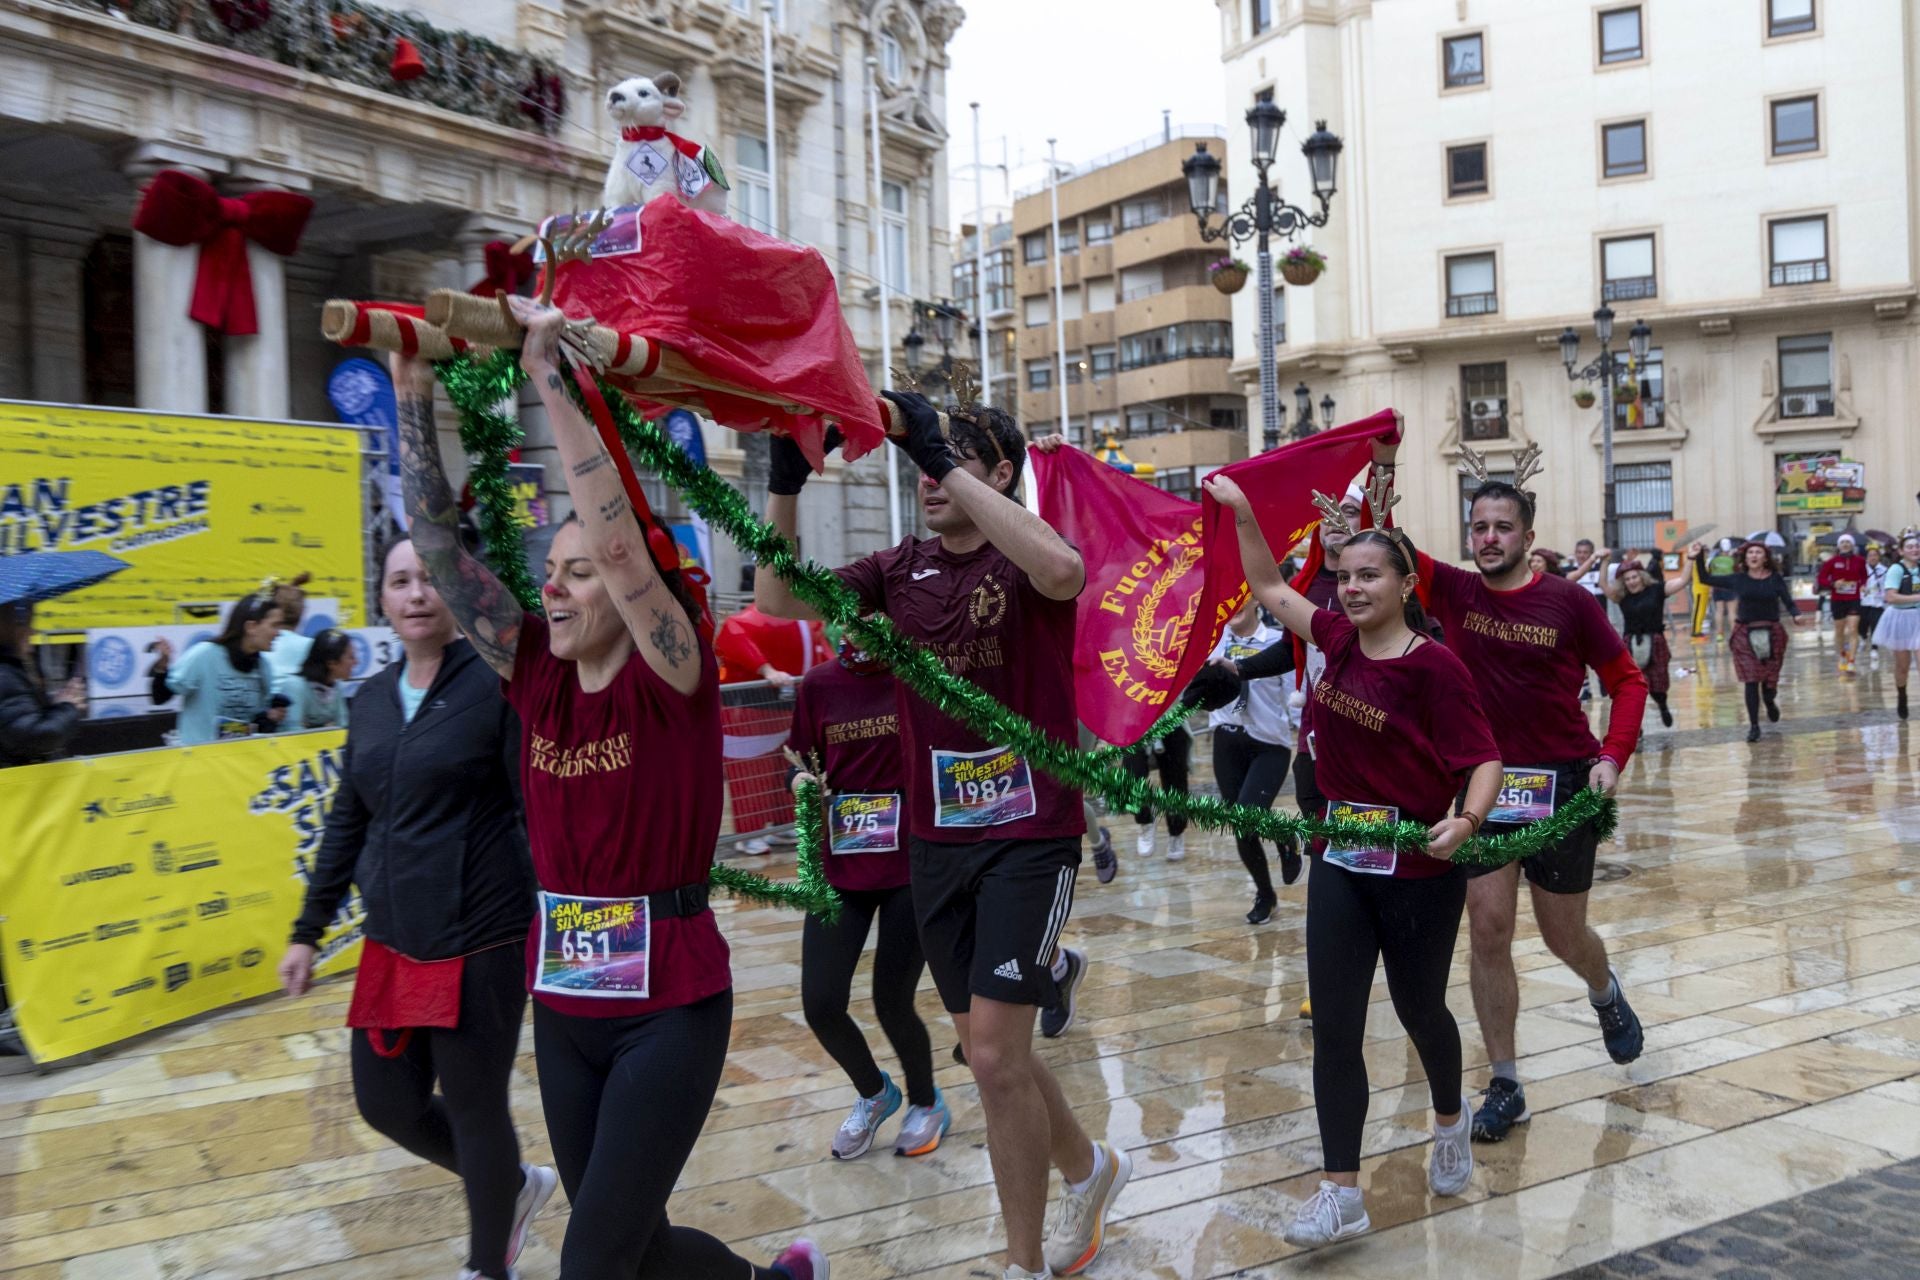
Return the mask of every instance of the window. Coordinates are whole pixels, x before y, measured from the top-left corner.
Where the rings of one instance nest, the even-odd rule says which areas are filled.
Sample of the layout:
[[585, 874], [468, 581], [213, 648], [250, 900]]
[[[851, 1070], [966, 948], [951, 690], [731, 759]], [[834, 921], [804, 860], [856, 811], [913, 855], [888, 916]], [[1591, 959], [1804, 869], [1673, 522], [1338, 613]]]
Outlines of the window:
[[1462, 365], [1460, 369], [1463, 407], [1465, 411], [1461, 439], [1469, 443], [1506, 438], [1508, 434], [1507, 411], [1507, 367], [1504, 361]]
[[1450, 89], [1481, 85], [1485, 82], [1484, 55], [1484, 34], [1477, 33], [1443, 39], [1442, 50], [1444, 87]]
[[[1462, 475], [1457, 478], [1462, 515], [1460, 525], [1460, 556], [1464, 559], [1473, 559], [1470, 528], [1472, 516], [1471, 495], [1479, 488], [1479, 482], [1471, 477]], [[1514, 477], [1512, 471], [1496, 471], [1489, 468], [1488, 480], [1512, 483]]]
[[[758, 17], [760, 10], [757, 0], [731, 0], [731, 7], [736, 12]], [[773, 22], [777, 26], [784, 26], [785, 8], [785, 0], [774, 0]]]
[[1631, 464], [1617, 464], [1614, 471], [1618, 536], [1626, 547], [1651, 548], [1657, 546], [1656, 525], [1673, 519], [1673, 488], [1672, 465], [1669, 461]]
[[1089, 246], [1110, 243], [1113, 236], [1113, 227], [1110, 218], [1089, 219], [1086, 225], [1086, 242]]
[[1082, 319], [1082, 295], [1079, 285], [1062, 289], [1060, 296], [1060, 313], [1063, 320], [1074, 321]]
[[1053, 385], [1053, 362], [1049, 359], [1029, 360], [1026, 364], [1026, 380], [1027, 390], [1031, 392], [1040, 392], [1050, 390]]
[[1003, 313], [1012, 311], [1014, 304], [1014, 293], [1012, 252], [1009, 247], [990, 251], [986, 256], [988, 309], [990, 313]]
[[1153, 405], [1143, 405], [1126, 410], [1126, 432], [1128, 436], [1137, 436], [1169, 431], [1175, 423], [1165, 407]]
[[1099, 313], [1113, 311], [1116, 300], [1114, 277], [1108, 276], [1088, 281], [1086, 285], [1087, 294], [1086, 309], [1088, 313]]
[[1768, 0], [1768, 37], [1773, 38], [1810, 32], [1816, 30], [1815, 0]]
[[[1087, 363], [1084, 352], [1069, 352], [1065, 361], [1066, 383], [1070, 385], [1077, 385], [1081, 383], [1087, 369]], [[1077, 438], [1069, 434], [1070, 439]]]
[[1776, 100], [1770, 104], [1771, 126], [1771, 155], [1785, 156], [1819, 151], [1820, 146], [1817, 96], [1808, 96]]
[[1122, 204], [1120, 214], [1120, 230], [1126, 231], [1154, 224], [1164, 219], [1166, 215], [1166, 203], [1163, 193], [1128, 201]]
[[899, 84], [905, 79], [906, 73], [904, 49], [895, 33], [890, 30], [882, 30], [879, 39], [879, 49], [880, 69], [885, 79], [891, 84]]
[[1645, 57], [1642, 28], [1642, 10], [1639, 4], [1601, 12], [1598, 17], [1600, 50], [1600, 62], [1604, 65], [1639, 61]]
[[1061, 227], [1059, 234], [1059, 251], [1062, 255], [1075, 254], [1079, 252], [1079, 233], [1077, 229], [1072, 227]]
[[1023, 262], [1029, 265], [1044, 262], [1048, 257], [1048, 232], [1040, 231], [1024, 235], [1021, 239]]
[[1273, 0], [1248, 0], [1250, 8], [1251, 33], [1256, 36], [1271, 30], [1273, 26]]
[[735, 163], [734, 186], [737, 194], [732, 202], [737, 209], [736, 218], [745, 225], [766, 234], [774, 234], [771, 180], [768, 173], [769, 156], [766, 141], [755, 135], [740, 134], [735, 136]]
[[1487, 194], [1489, 190], [1487, 152], [1487, 143], [1474, 143], [1446, 148], [1447, 174], [1447, 194], [1449, 198]]
[[1089, 353], [1090, 378], [1096, 382], [1114, 375], [1117, 368], [1117, 349], [1112, 346], [1092, 348]]
[[1602, 275], [1602, 297], [1605, 302], [1632, 301], [1657, 297], [1657, 288], [1653, 234], [1605, 240], [1601, 241]]
[[[1621, 381], [1634, 383], [1639, 395], [1633, 404], [1615, 404], [1616, 427], [1621, 430], [1652, 429], [1662, 425], [1664, 406], [1664, 357], [1662, 349], [1650, 349], [1647, 359], [1628, 371]], [[1630, 545], [1652, 545], [1637, 543]]]
[[1832, 346], [1830, 333], [1782, 337], [1778, 343], [1781, 389], [1779, 409], [1781, 417], [1830, 416], [1833, 412], [1832, 389]]
[[1827, 219], [1825, 215], [1772, 221], [1769, 225], [1770, 281], [1771, 286], [1790, 286], [1825, 282], [1830, 279], [1828, 252]]
[[1286, 321], [1287, 315], [1285, 286], [1275, 285], [1273, 301], [1273, 329], [1276, 346], [1284, 344], [1286, 340]]
[[1154, 295], [1163, 291], [1165, 287], [1163, 263], [1156, 261], [1139, 266], [1123, 268], [1119, 276], [1119, 301], [1126, 302]]
[[895, 292], [908, 292], [908, 249], [907, 190], [901, 183], [882, 182], [882, 246], [888, 287]]
[[1119, 369], [1125, 371], [1189, 358], [1224, 358], [1232, 356], [1232, 327], [1229, 321], [1196, 321], [1175, 324], [1121, 338], [1119, 342]]
[[1602, 130], [1603, 150], [1603, 177], [1612, 178], [1646, 174], [1647, 170], [1646, 120], [1640, 120], [1604, 126]]
[[1495, 256], [1491, 253], [1479, 253], [1446, 258], [1447, 303], [1446, 316], [1458, 318], [1491, 314], [1498, 311], [1495, 274]]
[[1052, 319], [1050, 294], [1028, 295], [1023, 302], [1023, 319], [1025, 327], [1037, 327], [1047, 325]]

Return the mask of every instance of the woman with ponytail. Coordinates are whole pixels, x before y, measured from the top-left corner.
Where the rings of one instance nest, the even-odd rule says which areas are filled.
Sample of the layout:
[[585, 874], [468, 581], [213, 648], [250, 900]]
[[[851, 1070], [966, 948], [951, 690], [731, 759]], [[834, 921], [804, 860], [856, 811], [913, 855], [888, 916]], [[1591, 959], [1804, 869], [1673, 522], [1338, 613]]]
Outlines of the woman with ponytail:
[[[1472, 678], [1456, 656], [1429, 638], [1430, 624], [1417, 596], [1417, 554], [1403, 532], [1378, 528], [1350, 535], [1341, 550], [1337, 575], [1340, 612], [1316, 606], [1284, 582], [1246, 496], [1232, 479], [1218, 472], [1205, 483], [1209, 494], [1235, 514], [1243, 563], [1252, 593], [1295, 635], [1310, 639], [1326, 656], [1313, 693], [1316, 776], [1331, 817], [1375, 821], [1414, 820], [1430, 827], [1426, 851], [1334, 846], [1315, 856], [1307, 915], [1308, 982], [1315, 1015], [1314, 1093], [1323, 1147], [1324, 1177], [1284, 1233], [1289, 1244], [1316, 1248], [1371, 1228], [1357, 1179], [1369, 1091], [1363, 1051], [1369, 995], [1376, 968], [1383, 959], [1394, 1008], [1422, 1060], [1434, 1112], [1434, 1141], [1427, 1179], [1433, 1195], [1459, 1196], [1469, 1185], [1472, 1167], [1458, 1027], [1446, 1003], [1447, 980], [1465, 901], [1465, 878], [1448, 857], [1476, 832], [1496, 797], [1502, 770]], [[1385, 483], [1368, 492], [1377, 525], [1385, 526]], [[1342, 518], [1332, 499], [1320, 499], [1330, 524]], [[1454, 816], [1454, 799], [1466, 781], [1465, 809]]]

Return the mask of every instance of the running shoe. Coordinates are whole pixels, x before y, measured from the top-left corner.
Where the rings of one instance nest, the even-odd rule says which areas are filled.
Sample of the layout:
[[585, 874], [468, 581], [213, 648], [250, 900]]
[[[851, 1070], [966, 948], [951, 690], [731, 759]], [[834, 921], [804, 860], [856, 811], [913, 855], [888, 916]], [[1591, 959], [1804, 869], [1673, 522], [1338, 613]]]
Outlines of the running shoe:
[[1515, 1125], [1526, 1123], [1531, 1117], [1526, 1102], [1523, 1088], [1518, 1082], [1501, 1077], [1496, 1077], [1491, 1080], [1473, 1117], [1472, 1134], [1474, 1140], [1486, 1142], [1501, 1142]]
[[511, 1230], [504, 1258], [510, 1267], [518, 1259], [524, 1247], [531, 1222], [544, 1209], [558, 1185], [557, 1173], [552, 1167], [522, 1164], [523, 1184], [517, 1196]]
[[1658, 708], [1661, 719], [1664, 726], [1670, 728], [1674, 725], [1674, 719], [1672, 713], [1668, 705], [1661, 703]]
[[1155, 829], [1150, 823], [1140, 829], [1136, 843], [1136, 851], [1139, 856], [1146, 857], [1152, 854], [1155, 842]]
[[1117, 861], [1110, 831], [1103, 826], [1096, 828], [1098, 836], [1093, 848], [1093, 862], [1098, 882], [1104, 884], [1112, 882], [1117, 873]]
[[1467, 1117], [1461, 1116], [1450, 1129], [1436, 1125], [1428, 1173], [1429, 1190], [1434, 1196], [1455, 1197], [1462, 1195], [1470, 1183], [1474, 1165]]
[[1034, 1273], [1016, 1265], [1009, 1265], [1003, 1273], [1003, 1280], [1052, 1280], [1053, 1273], [1049, 1270], [1044, 1270], [1040, 1273]]
[[1758, 725], [1754, 724], [1750, 728], [1746, 738], [1747, 743], [1756, 743], [1760, 741], [1761, 737], [1761, 731]]
[[1342, 1188], [1330, 1181], [1322, 1180], [1315, 1194], [1300, 1205], [1293, 1220], [1284, 1231], [1285, 1242], [1299, 1248], [1317, 1248], [1364, 1233], [1372, 1227], [1362, 1196], [1354, 1189]]
[[1083, 980], [1087, 965], [1085, 954], [1073, 948], [1063, 948], [1068, 970], [1065, 978], [1056, 981], [1058, 999], [1056, 1004], [1042, 1009], [1040, 1019], [1041, 1032], [1044, 1038], [1057, 1038], [1065, 1034], [1072, 1026], [1077, 1016], [1077, 989]]
[[826, 1253], [810, 1240], [802, 1238], [794, 1241], [772, 1264], [773, 1269], [784, 1272], [792, 1280], [829, 1280], [830, 1266]]
[[1907, 692], [1906, 688], [1897, 688], [1897, 717], [1903, 721], [1909, 718]]
[[1171, 835], [1165, 859], [1170, 862], [1177, 862], [1185, 859], [1184, 835]]
[[1254, 925], [1263, 924], [1270, 919], [1277, 901], [1274, 895], [1261, 893], [1256, 895], [1252, 908], [1246, 915], [1247, 923]]
[[904, 1100], [901, 1092], [888, 1075], [883, 1072], [884, 1088], [875, 1098], [859, 1098], [831, 1142], [832, 1157], [841, 1160], [857, 1159], [872, 1147], [879, 1127], [900, 1108]]
[[764, 855], [771, 852], [772, 846], [769, 840], [759, 837], [755, 837], [736, 844], [736, 848], [741, 854], [756, 856]]
[[952, 1051], [952, 1059], [957, 1065], [966, 1066], [968, 1065], [963, 1046], [957, 1042]]
[[1098, 1140], [1094, 1145], [1102, 1157], [1095, 1175], [1081, 1192], [1064, 1186], [1045, 1244], [1046, 1265], [1058, 1276], [1070, 1276], [1085, 1270], [1095, 1261], [1104, 1243], [1104, 1224], [1114, 1202], [1131, 1177], [1132, 1160], [1125, 1151]]
[[1310, 997], [1301, 1002], [1299, 1009], [1299, 1018], [1311, 1024], [1313, 1016]]
[[1287, 839], [1277, 847], [1281, 868], [1283, 885], [1290, 886], [1298, 881], [1303, 870], [1303, 859], [1292, 839]]
[[1644, 1039], [1642, 1025], [1626, 1000], [1615, 974], [1613, 980], [1613, 999], [1606, 1004], [1593, 1006], [1601, 1028], [1604, 1042], [1614, 1063], [1625, 1065], [1636, 1060], [1642, 1052]]
[[940, 1091], [936, 1090], [936, 1100], [932, 1106], [910, 1106], [907, 1111], [896, 1139], [895, 1155], [913, 1157], [929, 1154], [937, 1149], [952, 1123], [951, 1113]]
[[[487, 1280], [483, 1272], [470, 1268], [463, 1268], [459, 1274], [458, 1280]], [[509, 1266], [507, 1273], [508, 1280], [520, 1280], [520, 1274]]]
[[1777, 701], [1777, 691], [1770, 687], [1762, 685], [1762, 693], [1767, 715], [1769, 722], [1777, 722], [1780, 718], [1780, 711]]

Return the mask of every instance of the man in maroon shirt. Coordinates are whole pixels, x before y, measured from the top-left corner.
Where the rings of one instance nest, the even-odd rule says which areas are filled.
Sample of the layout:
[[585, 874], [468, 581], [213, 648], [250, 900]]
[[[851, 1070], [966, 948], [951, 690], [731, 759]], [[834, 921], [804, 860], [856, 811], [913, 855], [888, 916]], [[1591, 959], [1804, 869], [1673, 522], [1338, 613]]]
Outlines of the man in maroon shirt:
[[1860, 624], [1861, 590], [1867, 576], [1866, 560], [1856, 552], [1856, 540], [1851, 533], [1842, 533], [1837, 540], [1836, 553], [1819, 566], [1816, 581], [1817, 589], [1829, 593], [1831, 615], [1833, 619], [1839, 671], [1843, 674], [1853, 673]]
[[[1047, 1066], [1030, 1051], [1036, 1011], [1060, 999], [1051, 965], [1070, 907], [1085, 823], [1079, 793], [1040, 771], [1008, 745], [987, 742], [902, 687], [900, 740], [907, 773], [912, 890], [926, 957], [978, 1084], [1008, 1241], [1008, 1280], [1077, 1273], [1092, 1263], [1103, 1242], [1105, 1218], [1132, 1169], [1126, 1152], [1086, 1136]], [[918, 494], [931, 539], [909, 539], [838, 571], [868, 612], [881, 613], [965, 678], [1063, 743], [1078, 741], [1071, 663], [1076, 599], [1086, 581], [1080, 554], [1016, 499], [1026, 445], [1010, 415], [972, 405], [944, 417], [921, 396], [887, 393], [909, 428], [902, 445], [923, 472]], [[808, 466], [790, 440], [773, 441], [768, 516], [791, 538]], [[817, 616], [765, 567], [756, 577], [756, 604], [768, 615], [793, 618]], [[1066, 1181], [1054, 1225], [1042, 1241], [1049, 1157]]]
[[[1503, 481], [1486, 481], [1471, 495], [1469, 539], [1478, 574], [1420, 557], [1419, 574], [1428, 585], [1428, 610], [1474, 677], [1500, 749], [1504, 774], [1499, 801], [1484, 828], [1495, 835], [1549, 816], [1586, 786], [1612, 795], [1637, 739], [1647, 696], [1646, 680], [1595, 597], [1576, 583], [1529, 567], [1535, 509], [1533, 496]], [[1470, 974], [1475, 1007], [1491, 1066], [1492, 1080], [1474, 1119], [1474, 1138], [1496, 1142], [1529, 1117], [1516, 1065], [1517, 978], [1511, 955], [1520, 871], [1529, 881], [1535, 917], [1547, 947], [1585, 981], [1610, 1057], [1624, 1065], [1640, 1056], [1642, 1029], [1609, 965], [1605, 945], [1586, 920], [1599, 840], [1589, 823], [1576, 830], [1556, 848], [1498, 868], [1469, 868], [1468, 908], [1472, 946]], [[1597, 671], [1612, 702], [1605, 743], [1595, 740], [1579, 701], [1588, 667]]]

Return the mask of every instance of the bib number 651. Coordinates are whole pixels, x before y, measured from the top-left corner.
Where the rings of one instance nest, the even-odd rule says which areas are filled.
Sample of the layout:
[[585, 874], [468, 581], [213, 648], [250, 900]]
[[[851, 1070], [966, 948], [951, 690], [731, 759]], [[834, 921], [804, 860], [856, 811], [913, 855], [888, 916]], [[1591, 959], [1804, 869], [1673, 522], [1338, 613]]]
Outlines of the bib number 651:
[[561, 954], [564, 961], [590, 964], [597, 960], [611, 961], [610, 934], [604, 930], [597, 933], [587, 930], [568, 930], [561, 933]]

